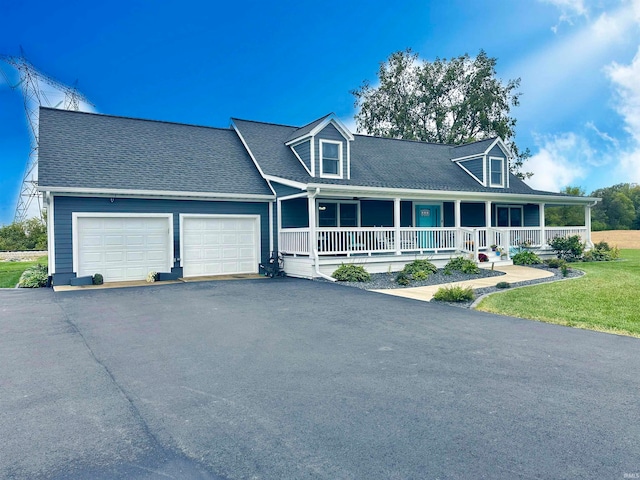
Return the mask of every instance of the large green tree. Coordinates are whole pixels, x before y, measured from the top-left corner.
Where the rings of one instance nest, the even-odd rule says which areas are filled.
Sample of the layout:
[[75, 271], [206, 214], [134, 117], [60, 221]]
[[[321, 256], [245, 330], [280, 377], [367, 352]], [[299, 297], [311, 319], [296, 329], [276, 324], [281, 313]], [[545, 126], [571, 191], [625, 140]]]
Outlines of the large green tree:
[[499, 135], [510, 147], [516, 157], [511, 165], [513, 171], [522, 178], [531, 177], [531, 173], [522, 172], [523, 163], [530, 155], [530, 150], [520, 151], [514, 142], [516, 119], [510, 116], [510, 108], [519, 104], [519, 78], [504, 83], [496, 77], [496, 59], [488, 56], [482, 49], [474, 59], [467, 54], [449, 60], [437, 58], [432, 62], [423, 61], [410, 49], [393, 53], [379, 68], [377, 78], [379, 85], [374, 86], [366, 80], [358, 89], [353, 91], [357, 112], [355, 117], [358, 131], [380, 136], [458, 145]]
[[[583, 206], [560, 206], [556, 207], [549, 207], [545, 208], [545, 224], [548, 226], [577, 226], [584, 225], [585, 219], [585, 210]], [[580, 196], [585, 196], [585, 190], [578, 186], [566, 186], [561, 192], [569, 195]]]
[[640, 229], [640, 185], [627, 183], [623, 183], [600, 189], [593, 191], [591, 196], [603, 199], [593, 208], [593, 230]]
[[38, 218], [32, 218], [21, 222], [15, 222], [0, 228], [0, 251], [47, 250], [47, 233], [46, 222]]

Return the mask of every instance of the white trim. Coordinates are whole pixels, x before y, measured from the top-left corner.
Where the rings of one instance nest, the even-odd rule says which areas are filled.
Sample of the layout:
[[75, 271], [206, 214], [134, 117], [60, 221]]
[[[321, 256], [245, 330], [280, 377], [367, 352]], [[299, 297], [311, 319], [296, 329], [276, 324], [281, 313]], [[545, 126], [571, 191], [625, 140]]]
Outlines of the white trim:
[[354, 137], [351, 133], [341, 121], [336, 117], [334, 113], [330, 113], [332, 114], [327, 115], [325, 119], [316, 126], [309, 132], [299, 137], [297, 137], [285, 143], [285, 145], [289, 146], [303, 141], [309, 137], [314, 137], [330, 123], [333, 123], [336, 128], [339, 132], [345, 139], [349, 141], [353, 141]]
[[[319, 173], [321, 178], [331, 178], [340, 179], [344, 178], [344, 172], [343, 149], [343, 142], [339, 141], [324, 139], [319, 139], [319, 149], [320, 165]], [[323, 144], [333, 144], [338, 146], [338, 175], [324, 173], [323, 168], [324, 157], [323, 152]]]
[[47, 200], [47, 226], [48, 248], [48, 275], [53, 275], [56, 269], [55, 254], [55, 234], [54, 227], [55, 229], [54, 214], [54, 196], [52, 196], [50, 192], [46, 192], [45, 197]]
[[256, 235], [254, 238], [256, 247], [254, 253], [255, 253], [257, 262], [255, 266], [255, 271], [251, 273], [258, 273], [259, 269], [258, 265], [261, 261], [262, 258], [261, 253], [261, 215], [247, 214], [248, 215], [239, 214], [179, 214], [180, 236], [180, 267], [184, 267], [184, 256], [183, 252], [184, 246], [184, 231], [183, 224], [185, 218], [215, 218], [230, 219], [234, 218], [245, 219], [253, 219], [256, 224]]
[[401, 196], [406, 199], [416, 199], [453, 200], [457, 199], [466, 200], [484, 201], [488, 199], [494, 199], [500, 202], [516, 202], [535, 203], [535, 201], [543, 201], [560, 205], [566, 205], [570, 204], [581, 205], [601, 200], [600, 198], [590, 197], [572, 197], [553, 195], [521, 194], [515, 193], [489, 192], [448, 191], [444, 190], [427, 190], [380, 187], [310, 183], [306, 185], [308, 191], [314, 191], [319, 188], [324, 195], [375, 196], [384, 198], [389, 197]]
[[[314, 176], [312, 172], [299, 155], [295, 149], [295, 147], [301, 145], [307, 141], [309, 141], [309, 145], [311, 149], [313, 146], [311, 141], [309, 140], [305, 140], [294, 145], [290, 145], [290, 148], [296, 157], [305, 169], [309, 174], [309, 175], [313, 177]], [[311, 161], [311, 156], [310, 159]]]
[[[484, 151], [473, 154], [461, 157], [452, 158], [451, 161], [457, 162], [469, 159], [480, 156], [486, 157], [489, 153], [491, 149], [498, 144], [501, 149], [507, 158], [513, 158], [513, 154], [511, 151], [500, 137], [496, 137], [492, 143]], [[474, 143], [480, 143], [478, 142], [472, 142], [472, 143], [460, 145], [461, 146], [466, 146], [471, 145]]]
[[[346, 228], [355, 228], [361, 226], [361, 208], [360, 201], [356, 200], [325, 199], [321, 198], [316, 198], [316, 223], [319, 223], [319, 213], [320, 203], [333, 203], [338, 205], [337, 207], [336, 214], [337, 228], [343, 228], [340, 224], [340, 204], [356, 204], [357, 208], [356, 213], [356, 217], [357, 225], [354, 227], [343, 227]], [[319, 225], [315, 225], [319, 228], [328, 228], [326, 227], [320, 227]]]
[[134, 198], [161, 199], [179, 199], [194, 198], [203, 200], [220, 201], [271, 201], [275, 200], [275, 191], [273, 195], [246, 194], [211, 193], [207, 192], [186, 192], [130, 189], [89, 188], [81, 187], [50, 187], [42, 186], [41, 190], [68, 196], [89, 196], [116, 197], [121, 198], [125, 197]]
[[[502, 157], [488, 156], [489, 172], [489, 177], [488, 179], [489, 183], [489, 187], [496, 188], [505, 188], [505, 159], [506, 158]], [[492, 176], [493, 172], [492, 163], [493, 160], [499, 160], [501, 165], [500, 171], [501, 175], [501, 183], [493, 183]]]
[[274, 242], [273, 219], [273, 202], [272, 202], [268, 204], [268, 208], [269, 230], [269, 254], [274, 251]]
[[430, 206], [438, 206], [440, 210], [439, 214], [440, 216], [439, 223], [438, 227], [444, 227], [444, 215], [443, 202], [432, 202], [428, 200], [425, 201], [415, 200], [412, 203], [412, 224], [414, 228], [417, 228], [415, 210], [417, 205]]
[[[264, 173], [248, 145], [241, 133], [233, 121], [231, 119], [231, 125], [234, 130], [240, 139], [248, 153], [254, 164], [263, 178], [267, 179], [266, 178]], [[275, 195], [277, 195], [275, 191], [267, 180], [267, 184], [273, 193]]]
[[346, 143], [347, 149], [346, 155], [347, 165], [347, 179], [350, 180], [351, 178], [351, 172], [350, 153], [350, 142], [348, 139]]
[[278, 198], [277, 200], [280, 201], [284, 201], [293, 199], [297, 198], [306, 197], [308, 196], [308, 194], [305, 190], [305, 192], [284, 196]]
[[486, 186], [486, 184], [463, 165], [464, 162], [469, 161], [475, 160], [479, 160], [482, 162], [483, 168], [483, 177], [484, 175], [484, 157], [475, 157], [462, 161], [458, 161], [456, 162], [462, 169], [479, 183], [484, 186]]
[[172, 213], [130, 213], [124, 212], [120, 213], [112, 212], [72, 212], [72, 264], [73, 272], [77, 275], [79, 271], [78, 218], [166, 218], [168, 221], [168, 253], [167, 264], [168, 268], [166, 272], [170, 272], [173, 265], [174, 255], [173, 215]]
[[271, 181], [295, 188], [302, 190], [307, 190], [307, 184], [275, 176], [267, 175], [264, 179]]
[[316, 168], [315, 147], [315, 137], [311, 136], [310, 139], [310, 155], [312, 172], [311, 176], [316, 178]]

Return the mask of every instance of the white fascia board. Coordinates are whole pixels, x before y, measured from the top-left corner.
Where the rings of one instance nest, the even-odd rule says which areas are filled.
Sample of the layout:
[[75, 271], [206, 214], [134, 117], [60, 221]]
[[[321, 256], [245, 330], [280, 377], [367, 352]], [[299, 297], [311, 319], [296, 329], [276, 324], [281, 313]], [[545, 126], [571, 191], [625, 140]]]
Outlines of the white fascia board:
[[[486, 186], [483, 182], [466, 168], [463, 164], [465, 162], [457, 162], [460, 168], [461, 168], [481, 185]], [[484, 167], [483, 170], [484, 172]]]
[[309, 192], [318, 189], [322, 195], [332, 196], [375, 196], [389, 198], [401, 197], [408, 199], [436, 199], [477, 201], [479, 202], [488, 200], [502, 202], [510, 201], [531, 203], [538, 202], [568, 204], [590, 204], [601, 199], [593, 197], [571, 197], [551, 195], [504, 193], [431, 190], [408, 189], [343, 185], [309, 184], [307, 188]]
[[464, 160], [476, 158], [482, 156], [486, 156], [495, 145], [498, 144], [508, 158], [513, 158], [513, 154], [500, 137], [497, 137], [489, 146], [485, 151], [462, 157], [455, 157], [450, 160], [454, 162], [458, 162]]
[[[258, 162], [241, 133], [233, 121], [231, 121], [231, 125], [234, 130], [240, 139], [242, 143], [259, 172], [262, 177], [266, 179], [265, 175]], [[267, 180], [267, 184], [275, 197], [276, 194], [275, 191]]]
[[[313, 175], [309, 168], [298, 154], [294, 147], [295, 147], [305, 142], [300, 142], [298, 143], [290, 146], [290, 148], [293, 153], [300, 163], [305, 169], [310, 176], [314, 176]], [[310, 148], [314, 147], [313, 146], [311, 142], [310, 143]]]
[[349, 141], [353, 141], [354, 137], [342, 122], [332, 113], [320, 123], [313, 129], [309, 132], [303, 136], [295, 138], [285, 143], [288, 146], [301, 142], [305, 140], [309, 137], [313, 137], [323, 129], [330, 123], [333, 123], [334, 125], [345, 139]]
[[288, 186], [302, 190], [307, 190], [307, 184], [298, 182], [280, 177], [268, 175], [264, 178], [273, 182], [280, 183], [284, 185]]
[[93, 188], [75, 187], [62, 187], [40, 186], [39, 190], [51, 192], [52, 194], [68, 196], [90, 196], [111, 197], [124, 198], [122, 197], [157, 199], [194, 199], [216, 201], [240, 201], [244, 200], [251, 201], [275, 201], [275, 195], [245, 194], [215, 193], [201, 192], [162, 191], [152, 190], [120, 189]]

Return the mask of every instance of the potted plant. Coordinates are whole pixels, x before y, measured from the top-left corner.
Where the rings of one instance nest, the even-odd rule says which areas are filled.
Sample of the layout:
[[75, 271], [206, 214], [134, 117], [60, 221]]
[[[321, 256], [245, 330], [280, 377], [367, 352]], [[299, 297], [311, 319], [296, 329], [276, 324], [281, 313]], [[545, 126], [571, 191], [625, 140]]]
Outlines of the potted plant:
[[495, 244], [491, 244], [493, 245], [490, 245], [491, 250], [495, 252], [497, 249], [497, 245]]

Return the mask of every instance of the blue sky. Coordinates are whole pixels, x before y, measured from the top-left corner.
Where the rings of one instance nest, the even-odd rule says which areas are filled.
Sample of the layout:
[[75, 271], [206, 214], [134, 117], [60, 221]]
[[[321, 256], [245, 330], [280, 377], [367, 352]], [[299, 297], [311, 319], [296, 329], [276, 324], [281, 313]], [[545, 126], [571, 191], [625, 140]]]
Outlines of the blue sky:
[[[43, 72], [70, 86], [77, 80], [78, 87], [100, 113], [223, 127], [228, 126], [230, 117], [302, 125], [332, 111], [349, 126], [355, 128], [353, 98], [349, 92], [366, 80], [374, 81], [379, 64], [393, 52], [410, 47], [425, 60], [477, 53], [481, 49], [498, 58], [497, 75], [504, 80], [521, 77], [521, 104], [511, 112], [518, 119], [516, 140], [521, 149], [529, 147], [534, 155], [526, 169], [536, 172], [529, 183], [536, 188], [555, 191], [566, 185], [581, 185], [587, 192], [616, 183], [640, 181], [640, 0], [527, 0], [409, 1], [241, 2], [167, 2], [135, 1], [85, 2], [0, 0], [0, 54], [17, 55], [21, 44], [31, 62]], [[11, 88], [0, 78], [0, 224], [11, 223], [29, 149], [29, 136], [20, 92]]]

